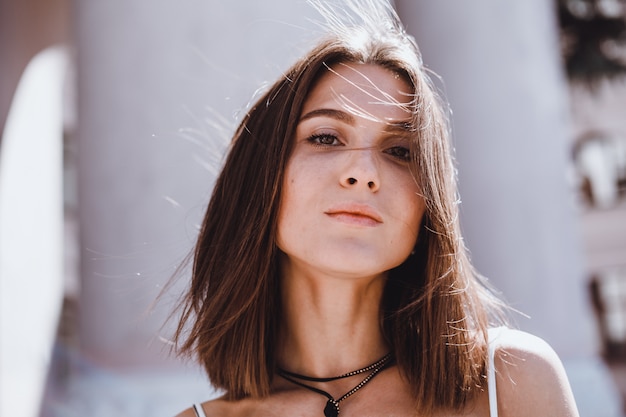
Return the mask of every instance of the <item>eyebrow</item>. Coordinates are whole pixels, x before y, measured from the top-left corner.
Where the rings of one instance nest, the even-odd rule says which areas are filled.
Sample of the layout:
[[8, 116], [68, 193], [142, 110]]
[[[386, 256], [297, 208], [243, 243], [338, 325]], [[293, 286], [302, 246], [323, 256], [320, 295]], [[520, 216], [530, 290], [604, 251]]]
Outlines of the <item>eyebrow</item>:
[[305, 114], [300, 118], [300, 122], [316, 117], [328, 117], [333, 118], [351, 125], [355, 125], [355, 118], [350, 114], [340, 110], [327, 108], [319, 108], [311, 111]]
[[411, 135], [415, 133], [415, 130], [412, 123], [407, 121], [396, 121], [394, 122], [390, 122], [385, 130], [389, 132], [394, 132], [400, 134]]
[[[341, 121], [350, 125], [354, 125], [356, 122], [355, 118], [350, 114], [341, 110], [328, 108], [319, 108], [311, 111], [303, 115], [299, 120], [300, 122], [317, 117], [329, 117]], [[410, 121], [389, 121], [387, 128], [385, 130], [389, 132], [393, 132], [405, 134], [409, 134], [415, 132]]]

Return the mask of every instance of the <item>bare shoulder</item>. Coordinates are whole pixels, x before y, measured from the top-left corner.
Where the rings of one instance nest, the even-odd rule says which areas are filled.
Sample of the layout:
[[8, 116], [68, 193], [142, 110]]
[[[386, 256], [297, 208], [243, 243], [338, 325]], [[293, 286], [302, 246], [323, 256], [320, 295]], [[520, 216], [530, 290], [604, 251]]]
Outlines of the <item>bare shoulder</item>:
[[176, 415], [175, 417], [197, 417], [197, 415], [194, 411], [193, 408], [189, 408]]
[[542, 339], [522, 331], [507, 329], [498, 333], [493, 340], [495, 344], [495, 362], [498, 404], [501, 417], [528, 417], [532, 416], [577, 417], [578, 414], [573, 396], [566, 374], [560, 359], [550, 345]]

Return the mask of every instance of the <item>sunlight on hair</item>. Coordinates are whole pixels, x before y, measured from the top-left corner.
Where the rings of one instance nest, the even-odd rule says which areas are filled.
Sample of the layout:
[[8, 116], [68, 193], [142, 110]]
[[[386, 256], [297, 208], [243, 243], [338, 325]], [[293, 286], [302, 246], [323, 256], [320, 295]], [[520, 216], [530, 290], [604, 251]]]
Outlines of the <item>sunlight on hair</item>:
[[[359, 70], [344, 63], [337, 64], [348, 68], [361, 76], [366, 81], [369, 86], [373, 87], [380, 96], [374, 94], [360, 85], [348, 79], [327, 65], [325, 65], [329, 72], [342, 79], [373, 99], [372, 104], [378, 104], [386, 106], [391, 106], [398, 107], [408, 115], [412, 114], [410, 106], [414, 103], [402, 103], [393, 97], [388, 93], [379, 88], [375, 83]], [[355, 115], [371, 121], [384, 121], [373, 115], [343, 95], [335, 94], [337, 100], [346, 110]]]
[[[390, 33], [406, 35], [407, 41], [409, 37], [401, 26], [399, 17], [390, 2], [386, 0], [348, 0], [337, 2], [314, 0], [307, 0], [323, 17], [323, 22], [315, 22], [327, 33], [335, 34], [343, 38], [348, 39], [351, 44], [356, 45], [365, 42], [370, 42], [373, 34], [375, 38], [388, 38]], [[359, 27], [360, 36], [355, 36], [355, 27]]]

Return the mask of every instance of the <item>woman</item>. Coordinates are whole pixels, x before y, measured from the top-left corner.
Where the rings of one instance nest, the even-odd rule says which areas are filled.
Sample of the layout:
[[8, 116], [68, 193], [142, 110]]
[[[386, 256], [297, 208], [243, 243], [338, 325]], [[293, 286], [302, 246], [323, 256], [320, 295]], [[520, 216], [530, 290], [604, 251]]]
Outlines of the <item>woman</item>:
[[203, 364], [212, 383], [225, 392], [222, 398], [189, 408], [179, 416], [392, 416], [577, 416], [576, 408], [560, 361], [545, 342], [522, 332], [498, 328], [501, 307], [473, 270], [459, 232], [457, 193], [445, 109], [427, 78], [416, 44], [405, 32], [388, 4], [363, 1], [351, 6], [361, 21], [346, 25], [334, 10], [317, 5], [330, 23], [329, 36], [292, 67], [249, 111], [235, 134], [225, 165], [216, 183], [197, 242], [191, 286], [186, 294], [176, 340], [182, 353], [195, 355]]

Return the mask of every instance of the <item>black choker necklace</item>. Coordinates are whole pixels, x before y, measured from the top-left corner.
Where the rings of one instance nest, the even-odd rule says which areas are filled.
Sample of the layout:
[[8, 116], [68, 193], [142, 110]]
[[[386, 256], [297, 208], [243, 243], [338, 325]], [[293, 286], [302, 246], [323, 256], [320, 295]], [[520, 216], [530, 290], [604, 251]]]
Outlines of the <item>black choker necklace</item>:
[[[393, 363], [391, 352], [376, 362], [363, 368], [334, 377], [320, 378], [312, 377], [291, 372], [278, 368], [278, 375], [295, 384], [325, 396], [328, 400], [324, 410], [325, 417], [337, 417], [340, 411], [339, 407], [339, 403], [352, 395], [364, 386], [381, 371]], [[334, 399], [329, 393], [320, 389], [305, 384], [297, 380], [302, 380], [314, 382], [329, 382], [357, 375], [371, 371], [361, 382], [338, 399]]]

